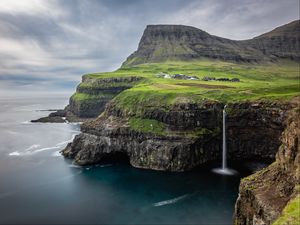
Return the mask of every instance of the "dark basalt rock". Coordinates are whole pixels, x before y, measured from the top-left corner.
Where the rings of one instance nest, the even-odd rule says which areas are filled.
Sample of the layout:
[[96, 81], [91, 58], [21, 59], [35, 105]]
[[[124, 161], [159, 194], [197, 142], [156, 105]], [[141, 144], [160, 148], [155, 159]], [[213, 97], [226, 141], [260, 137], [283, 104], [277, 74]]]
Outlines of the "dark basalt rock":
[[158, 170], [179, 171], [189, 170], [216, 157], [219, 147], [218, 142], [212, 141], [213, 134], [207, 134], [196, 140], [194, 137], [174, 136], [158, 136], [153, 134], [137, 132], [129, 128], [126, 121], [118, 118], [110, 117], [99, 117], [95, 123], [91, 125], [85, 124], [82, 128], [84, 133], [77, 135], [72, 143], [68, 145], [62, 153], [65, 157], [74, 158], [75, 162], [80, 165], [86, 165], [100, 163], [107, 155], [118, 152], [126, 155], [129, 159], [131, 165], [135, 167]]
[[46, 117], [43, 117], [36, 120], [31, 120], [31, 122], [36, 123], [62, 123], [66, 122], [65, 119], [61, 118], [63, 117], [57, 116], [50, 116]]
[[[281, 138], [282, 143], [276, 156], [276, 161], [268, 167], [248, 177], [244, 178], [241, 182], [239, 190], [239, 196], [236, 203], [235, 212], [234, 223], [238, 225], [247, 225], [258, 224], [271, 225], [279, 217], [283, 209], [287, 204], [291, 200], [299, 194], [296, 187], [300, 184], [300, 175], [299, 171], [300, 167], [300, 128], [299, 124], [300, 112], [299, 104], [298, 109], [296, 108], [290, 111], [286, 127]], [[290, 218], [288, 224], [297, 224], [297, 221]]]
[[[127, 156], [131, 164], [136, 167], [159, 170], [180, 171], [185, 171], [207, 162], [220, 159], [222, 141], [221, 136], [221, 126], [223, 105], [219, 103], [209, 102], [200, 104], [178, 104], [168, 111], [150, 111], [145, 113], [145, 118], [158, 120], [166, 124], [168, 130], [165, 136], [135, 131], [130, 128], [126, 114], [112, 105], [108, 105], [104, 113], [96, 119], [82, 125], [82, 133], [76, 137], [73, 143], [69, 145], [63, 152], [64, 156], [74, 159], [77, 164], [82, 165], [101, 163], [102, 158], [113, 153], [120, 152]], [[285, 126], [285, 117], [288, 105], [261, 103], [248, 103], [241, 103], [228, 105], [228, 121], [227, 125], [228, 135], [228, 159], [235, 160], [256, 158], [268, 160], [274, 160], [278, 148], [280, 144], [279, 138]], [[210, 131], [196, 135], [184, 135], [195, 131], [200, 128]]]
[[31, 120], [31, 122], [36, 123], [36, 122], [45, 123], [62, 123], [66, 122], [66, 118], [65, 117], [67, 116], [67, 112], [64, 110], [57, 110], [57, 111], [50, 113], [47, 117], [43, 117], [36, 120]]

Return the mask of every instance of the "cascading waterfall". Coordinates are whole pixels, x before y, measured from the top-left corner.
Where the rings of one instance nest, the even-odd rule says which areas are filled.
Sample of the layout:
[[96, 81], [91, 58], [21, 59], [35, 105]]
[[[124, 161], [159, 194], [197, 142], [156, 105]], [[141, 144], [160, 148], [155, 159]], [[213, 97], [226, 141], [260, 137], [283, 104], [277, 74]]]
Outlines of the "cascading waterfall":
[[227, 105], [225, 105], [223, 109], [223, 130], [222, 135], [223, 133], [222, 146], [222, 166], [221, 168], [217, 168], [213, 169], [213, 172], [220, 174], [227, 175], [233, 175], [237, 173], [236, 171], [231, 169], [227, 168], [227, 153], [226, 136], [226, 109]]
[[225, 105], [223, 111], [223, 141], [222, 139], [223, 143], [222, 148], [223, 148], [222, 155], [222, 168], [224, 171], [227, 167], [227, 161], [226, 156], [227, 158], [226, 145], [226, 109], [227, 105]]

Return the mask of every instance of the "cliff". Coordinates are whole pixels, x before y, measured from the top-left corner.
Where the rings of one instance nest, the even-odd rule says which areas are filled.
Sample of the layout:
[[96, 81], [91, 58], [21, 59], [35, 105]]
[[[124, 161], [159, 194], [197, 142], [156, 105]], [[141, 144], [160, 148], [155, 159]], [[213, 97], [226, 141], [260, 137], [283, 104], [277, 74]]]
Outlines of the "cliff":
[[123, 91], [132, 87], [142, 79], [141, 77], [132, 76], [126, 77], [118, 77], [96, 78], [85, 76], [83, 76], [82, 82], [78, 86], [75, 94], [71, 96], [69, 103], [68, 110], [79, 117], [88, 118], [93, 117], [97, 117], [104, 109], [105, 105], [117, 95]]
[[235, 41], [215, 36], [196, 28], [187, 26], [177, 25], [150, 25], [145, 29], [137, 50], [131, 55], [127, 59], [122, 66], [127, 66], [152, 62], [158, 62], [172, 60], [192, 60], [205, 58], [227, 60], [239, 62], [252, 62], [273, 61], [282, 58], [300, 60], [300, 39], [299, 35], [300, 29], [300, 24], [298, 20], [277, 28], [272, 31], [249, 40], [241, 41]]
[[[240, 225], [256, 224], [263, 225], [267, 225], [271, 224], [277, 219], [277, 224], [299, 224], [300, 214], [300, 204], [299, 200], [300, 188], [300, 142], [300, 109], [298, 104], [298, 107], [290, 111], [287, 121], [287, 126], [281, 138], [282, 143], [276, 156], [276, 161], [268, 167], [250, 176], [245, 178], [241, 181], [239, 195], [236, 205], [235, 214], [235, 224]], [[282, 213], [283, 209], [287, 206], [289, 208], [289, 204], [293, 204], [293, 211], [290, 210]]]
[[[74, 159], [77, 164], [82, 165], [94, 164], [113, 159], [115, 155], [121, 155], [129, 160], [130, 164], [135, 167], [158, 170], [181, 171], [190, 170], [201, 164], [220, 159], [221, 147], [222, 110], [224, 105], [216, 102], [203, 102], [199, 104], [177, 104], [167, 111], [149, 109], [144, 112], [142, 117], [130, 114], [118, 107], [112, 102], [107, 106], [105, 111], [97, 119], [82, 125], [82, 134], [76, 136], [74, 141], [68, 145], [63, 152], [64, 156]], [[286, 104], [281, 104], [258, 102], [247, 102], [243, 103], [228, 104], [228, 125], [229, 135], [228, 144], [229, 150], [228, 155], [231, 160], [253, 159], [273, 160], [280, 144], [279, 138], [284, 128], [285, 115], [290, 106]]]

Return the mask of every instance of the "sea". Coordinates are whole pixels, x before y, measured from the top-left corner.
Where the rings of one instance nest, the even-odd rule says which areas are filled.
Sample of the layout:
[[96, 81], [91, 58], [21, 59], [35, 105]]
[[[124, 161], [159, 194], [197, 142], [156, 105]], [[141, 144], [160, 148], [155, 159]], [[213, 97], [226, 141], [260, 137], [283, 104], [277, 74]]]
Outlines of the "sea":
[[80, 167], [61, 156], [60, 152], [80, 131], [80, 124], [74, 123], [55, 124], [51, 123], [33, 123], [29, 121], [49, 114], [48, 109], [61, 109], [67, 104], [69, 95], [55, 96], [34, 96], [0, 97], [0, 224], [142, 224], [189, 224], [218, 225], [233, 224], [234, 205], [238, 195], [238, 188], [241, 177], [246, 175], [247, 171], [237, 166], [235, 170], [239, 172], [233, 176], [227, 176], [213, 173], [212, 168], [218, 165], [210, 165], [187, 172], [182, 173], [156, 171], [134, 168], [127, 164], [109, 164]]

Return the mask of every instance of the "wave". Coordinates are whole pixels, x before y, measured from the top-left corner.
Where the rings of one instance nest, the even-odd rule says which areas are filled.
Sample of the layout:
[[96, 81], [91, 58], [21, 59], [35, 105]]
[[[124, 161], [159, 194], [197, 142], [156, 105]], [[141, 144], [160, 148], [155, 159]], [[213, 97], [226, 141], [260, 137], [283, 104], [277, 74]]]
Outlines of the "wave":
[[31, 151], [33, 149], [40, 147], [40, 145], [38, 144], [33, 144], [33, 145], [26, 149], [25, 151]]
[[166, 205], [173, 204], [177, 203], [177, 202], [182, 200], [190, 196], [190, 194], [186, 194], [175, 198], [162, 201], [158, 202], [153, 204], [154, 207], [158, 207]]
[[75, 137], [79, 132], [78, 133], [74, 133], [69, 140], [64, 141], [57, 144], [55, 145], [58, 146], [64, 145], [70, 142], [72, 142]]
[[[71, 138], [65, 141], [57, 143], [55, 146], [48, 147], [42, 148], [39, 148], [40, 146], [39, 144], [34, 144], [29, 147], [23, 151], [22, 152], [16, 151], [9, 153], [9, 156], [17, 156], [30, 155], [38, 153], [45, 151], [57, 149], [61, 149], [62, 148], [68, 143], [72, 141], [78, 133], [74, 133]], [[55, 152], [51, 155], [55, 156], [59, 156], [60, 154]], [[39, 149], [37, 149], [38, 147]]]
[[49, 147], [38, 149], [34, 151], [31, 152], [32, 154], [45, 151], [55, 149], [61, 148], [61, 146], [52, 146], [54, 147]]

